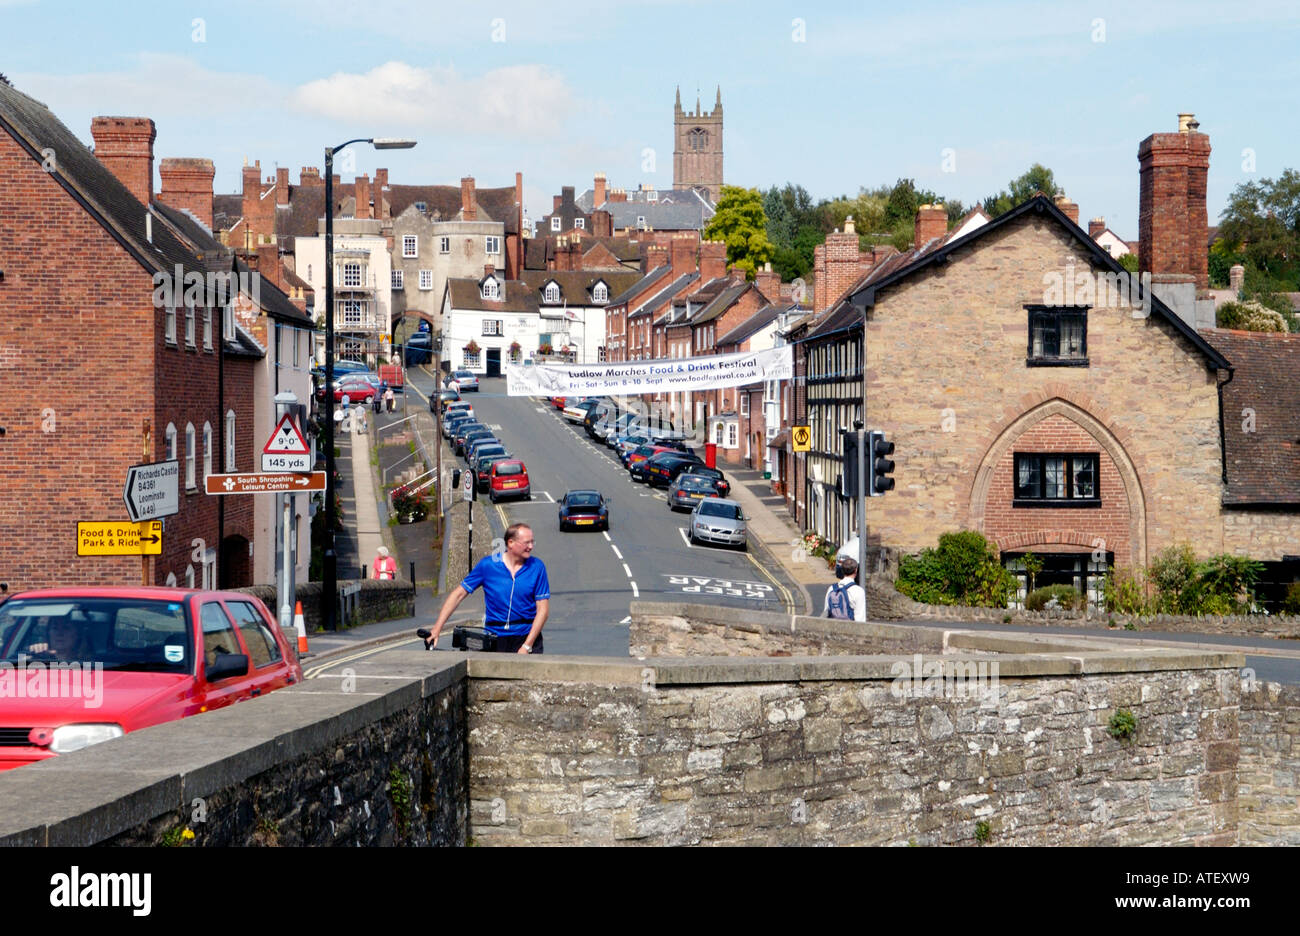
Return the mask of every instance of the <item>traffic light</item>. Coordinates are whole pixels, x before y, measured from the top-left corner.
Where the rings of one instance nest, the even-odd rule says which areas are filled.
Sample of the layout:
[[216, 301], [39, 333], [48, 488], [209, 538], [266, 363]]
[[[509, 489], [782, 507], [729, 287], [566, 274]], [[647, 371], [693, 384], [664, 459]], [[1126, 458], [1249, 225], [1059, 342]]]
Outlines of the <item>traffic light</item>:
[[871, 481], [868, 490], [868, 496], [879, 496], [895, 487], [895, 479], [889, 476], [895, 470], [895, 462], [887, 457], [893, 454], [895, 448], [894, 443], [887, 441], [884, 431], [871, 431], [868, 436], [868, 456], [870, 460], [870, 471]]
[[852, 499], [858, 497], [858, 432], [854, 430], [841, 429], [843, 456], [840, 491], [841, 496]]

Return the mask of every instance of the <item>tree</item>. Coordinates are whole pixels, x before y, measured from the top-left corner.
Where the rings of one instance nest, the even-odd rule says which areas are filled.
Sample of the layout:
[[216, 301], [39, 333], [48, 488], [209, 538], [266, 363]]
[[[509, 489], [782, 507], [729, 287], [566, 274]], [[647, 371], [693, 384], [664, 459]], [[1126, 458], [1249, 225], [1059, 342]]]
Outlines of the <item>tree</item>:
[[1054, 181], [1053, 171], [1035, 162], [1025, 173], [1010, 182], [1008, 190], [986, 198], [983, 203], [984, 210], [992, 217], [996, 217], [1026, 201], [1039, 191], [1052, 198], [1061, 193], [1063, 189]]
[[774, 186], [763, 196], [763, 206], [767, 219], [766, 229], [769, 240], [776, 248], [792, 248], [795, 229], [794, 216], [778, 188]]
[[728, 261], [751, 274], [773, 258], [774, 249], [766, 233], [767, 221], [763, 206], [763, 197], [759, 190], [724, 185], [716, 212], [704, 232], [705, 239], [726, 241]]
[[773, 269], [783, 282], [790, 282], [797, 278], [806, 277], [812, 268], [812, 260], [805, 259], [804, 255], [795, 249], [779, 245], [775, 247], [772, 262]]
[[1273, 291], [1290, 291], [1300, 288], [1300, 172], [1288, 168], [1275, 180], [1267, 179], [1239, 184], [1230, 196], [1228, 206], [1223, 214], [1219, 232], [1224, 251], [1243, 256], [1248, 269], [1252, 267], [1271, 281]]

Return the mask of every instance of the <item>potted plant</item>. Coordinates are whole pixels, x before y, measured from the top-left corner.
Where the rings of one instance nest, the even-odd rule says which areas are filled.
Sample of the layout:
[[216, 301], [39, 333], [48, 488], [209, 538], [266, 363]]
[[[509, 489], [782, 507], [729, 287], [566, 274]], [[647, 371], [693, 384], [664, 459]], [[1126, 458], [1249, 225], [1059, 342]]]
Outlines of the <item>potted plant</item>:
[[518, 361], [521, 355], [522, 347], [518, 341], [512, 341], [509, 347], [509, 355], [512, 361]]
[[551, 355], [553, 352], [552, 344], [546, 343], [540, 345], [538, 349], [538, 355]]
[[471, 339], [463, 348], [464, 352], [470, 355], [474, 355], [479, 353], [480, 349], [475, 340]]

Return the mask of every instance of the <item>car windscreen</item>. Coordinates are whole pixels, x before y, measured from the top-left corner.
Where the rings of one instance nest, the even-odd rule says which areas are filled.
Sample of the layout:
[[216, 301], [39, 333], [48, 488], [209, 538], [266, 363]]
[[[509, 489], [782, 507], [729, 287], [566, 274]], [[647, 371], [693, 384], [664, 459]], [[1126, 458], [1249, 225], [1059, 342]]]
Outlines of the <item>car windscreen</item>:
[[517, 463], [507, 463], [505, 464], [499, 464], [495, 466], [495, 471], [497, 476], [518, 475], [523, 474], [523, 467]]
[[600, 503], [600, 495], [593, 493], [569, 494], [567, 503], [569, 507], [597, 507]]
[[689, 474], [680, 476], [678, 480], [678, 485], [679, 489], [690, 491], [714, 491], [716, 488], [716, 480], [697, 475]]
[[702, 501], [698, 509], [701, 515], [719, 517], [729, 519], [738, 519], [739, 509], [737, 505], [718, 502]]
[[184, 603], [176, 601], [99, 597], [24, 599], [19, 596], [0, 605], [0, 659], [9, 663], [30, 662], [100, 664], [104, 669], [183, 673], [193, 673], [192, 640]]
[[504, 456], [506, 452], [504, 446], [498, 445], [487, 445], [479, 448], [476, 453], [476, 458], [482, 459], [487, 457], [496, 456]]

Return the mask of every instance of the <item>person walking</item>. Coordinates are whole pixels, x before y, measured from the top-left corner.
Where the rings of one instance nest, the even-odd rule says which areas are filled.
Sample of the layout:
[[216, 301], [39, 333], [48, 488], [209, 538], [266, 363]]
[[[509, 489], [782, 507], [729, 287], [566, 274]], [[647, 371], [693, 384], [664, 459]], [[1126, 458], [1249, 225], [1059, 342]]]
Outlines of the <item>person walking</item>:
[[840, 579], [827, 591], [824, 603], [823, 615], [829, 618], [850, 620], [866, 622], [866, 597], [864, 588], [856, 583], [858, 563], [850, 558], [843, 558], [838, 561], [836, 571]]
[[383, 397], [385, 408], [388, 413], [393, 413], [395, 410], [395, 396], [392, 387], [387, 387], [384, 392]]
[[485, 629], [497, 637], [497, 651], [524, 654], [543, 652], [542, 629], [549, 615], [550, 588], [545, 566], [539, 558], [531, 555], [534, 545], [534, 533], [527, 524], [517, 523], [506, 528], [504, 553], [495, 553], [480, 560], [444, 602], [429, 637], [425, 638], [426, 649], [434, 647], [450, 616], [465, 598], [482, 585], [485, 604]]
[[373, 563], [373, 578], [384, 580], [394, 580], [396, 576], [396, 560], [391, 556], [387, 547], [382, 546], [377, 549], [376, 557]]

